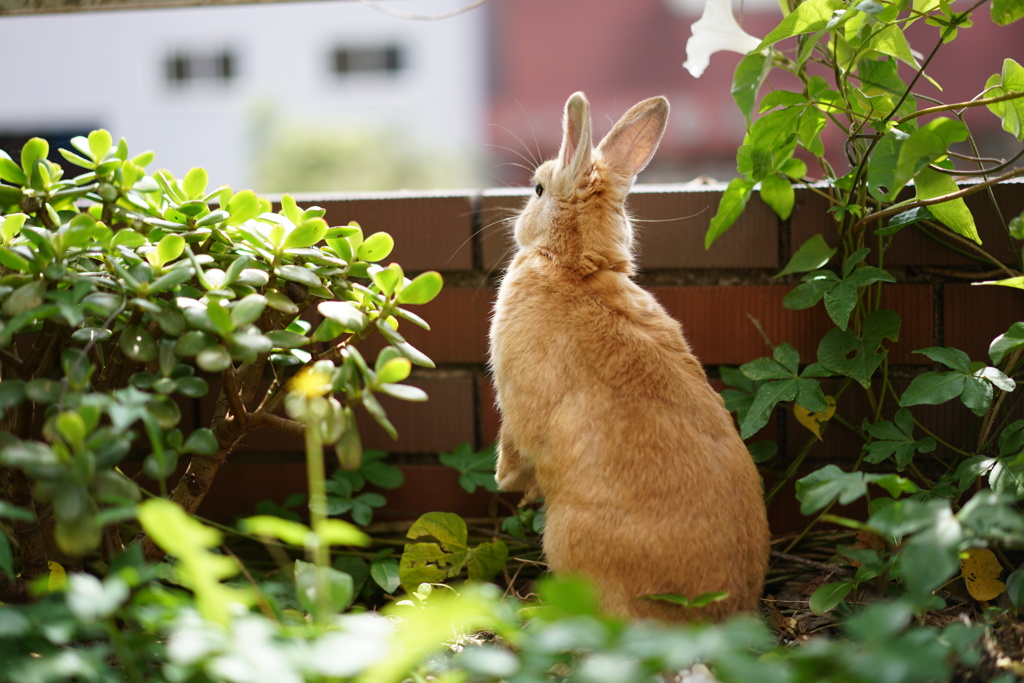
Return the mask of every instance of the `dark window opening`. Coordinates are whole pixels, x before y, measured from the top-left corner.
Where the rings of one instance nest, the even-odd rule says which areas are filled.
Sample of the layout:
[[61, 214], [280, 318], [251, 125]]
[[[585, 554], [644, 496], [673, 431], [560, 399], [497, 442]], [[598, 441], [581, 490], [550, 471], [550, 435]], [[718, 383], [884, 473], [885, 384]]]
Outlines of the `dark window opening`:
[[360, 47], [337, 47], [333, 53], [333, 70], [336, 74], [343, 75], [354, 73], [369, 73], [392, 74], [397, 73], [405, 67], [404, 52], [400, 47], [393, 45], [386, 46]]
[[237, 60], [234, 54], [227, 50], [210, 53], [196, 53], [176, 52], [168, 56], [165, 65], [165, 77], [170, 84], [181, 85], [196, 81], [217, 82], [228, 83], [237, 77]]

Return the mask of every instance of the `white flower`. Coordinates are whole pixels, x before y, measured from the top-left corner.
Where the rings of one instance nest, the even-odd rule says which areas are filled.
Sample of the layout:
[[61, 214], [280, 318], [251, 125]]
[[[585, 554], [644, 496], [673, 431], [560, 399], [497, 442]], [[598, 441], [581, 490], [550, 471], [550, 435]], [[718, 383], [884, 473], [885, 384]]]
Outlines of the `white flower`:
[[733, 14], [730, 0], [706, 0], [704, 10], [700, 19], [691, 26], [692, 35], [687, 42], [686, 47], [687, 60], [683, 64], [693, 77], [699, 78], [708, 66], [711, 55], [716, 52], [726, 50], [746, 55], [760, 44], [761, 40], [747, 33], [740, 27]]

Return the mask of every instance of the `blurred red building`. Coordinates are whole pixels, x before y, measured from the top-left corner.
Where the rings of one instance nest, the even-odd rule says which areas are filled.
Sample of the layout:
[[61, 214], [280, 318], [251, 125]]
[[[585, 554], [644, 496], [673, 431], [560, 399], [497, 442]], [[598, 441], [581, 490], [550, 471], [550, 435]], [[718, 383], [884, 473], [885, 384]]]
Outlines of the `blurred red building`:
[[[583, 90], [591, 101], [595, 138], [601, 135], [632, 103], [657, 94], [667, 95], [673, 107], [669, 128], [655, 161], [643, 178], [648, 182], [689, 180], [704, 174], [723, 179], [735, 175], [735, 151], [742, 140], [745, 125], [730, 93], [733, 71], [741, 55], [726, 52], [716, 53], [702, 78], [694, 79], [682, 66], [691, 24], [700, 17], [699, 0], [640, 0], [598, 3], [588, 0], [497, 0], [488, 3], [491, 43], [489, 138], [497, 165], [523, 162], [519, 154], [548, 157], [556, 152], [560, 137], [559, 117], [564, 102], [573, 91]], [[993, 25], [984, 6], [976, 14], [974, 27], [962, 31], [954, 42], [941, 48], [926, 72], [944, 87], [942, 93], [926, 82], [918, 84], [916, 91], [944, 102], [965, 101], [979, 94], [989, 76], [1000, 71], [1004, 58], [1024, 59], [1024, 21], [1007, 27]], [[1017, 147], [1012, 137], [1001, 131], [999, 121], [982, 107], [969, 113], [969, 121], [985, 154], [1008, 157]], [[751, 7], [750, 0], [740, 22], [748, 33], [763, 37], [782, 17], [774, 0]], [[938, 29], [921, 21], [910, 28], [911, 47], [922, 53], [930, 52], [938, 39]], [[502, 182], [519, 185], [528, 182], [527, 172], [508, 165], [494, 169]], [[773, 86], [786, 87], [778, 70], [762, 88], [762, 95]]]

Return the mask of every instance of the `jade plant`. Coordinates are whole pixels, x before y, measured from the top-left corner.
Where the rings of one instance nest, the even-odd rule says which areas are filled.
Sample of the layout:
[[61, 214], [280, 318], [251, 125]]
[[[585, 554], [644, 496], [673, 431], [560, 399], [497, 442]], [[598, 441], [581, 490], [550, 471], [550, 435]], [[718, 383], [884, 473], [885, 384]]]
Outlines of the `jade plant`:
[[[54, 561], [66, 568], [81, 567], [81, 557], [96, 551], [108, 562], [128, 545], [140, 544], [147, 559], [158, 560], [164, 550], [144, 531], [133, 538], [121, 537], [143, 494], [164, 497], [188, 513], [196, 512], [220, 467], [251, 431], [266, 427], [282, 429], [332, 447], [342, 467], [356, 469], [363, 453], [353, 411], [364, 408], [392, 437], [396, 433], [376, 396], [382, 394], [413, 402], [427, 399], [424, 391], [404, 383], [414, 366], [432, 367], [430, 359], [403, 339], [401, 325], [429, 326], [407, 306], [430, 302], [443, 285], [439, 274], [427, 271], [410, 280], [397, 263], [382, 264], [394, 246], [387, 232], [364, 233], [358, 224], [328, 226], [322, 207], [301, 207], [287, 194], [274, 203], [249, 191], [210, 185], [205, 169], [193, 167], [181, 179], [164, 170], [151, 170], [153, 153], [131, 154], [124, 139], [115, 142], [108, 131], [96, 130], [58, 151], [72, 174], [49, 158], [49, 143], [36, 137], [24, 146], [17, 161], [0, 151], [0, 517], [9, 522], [14, 543], [0, 533], [0, 601], [25, 599], [30, 581], [46, 574]], [[216, 405], [209, 423], [185, 432], [181, 407], [212, 392]], [[356, 346], [373, 333], [387, 341], [375, 360], [365, 359]], [[288, 377], [300, 373], [291, 393], [319, 398], [288, 405]], [[141, 477], [130, 478], [121, 467], [127, 460], [141, 461]]]

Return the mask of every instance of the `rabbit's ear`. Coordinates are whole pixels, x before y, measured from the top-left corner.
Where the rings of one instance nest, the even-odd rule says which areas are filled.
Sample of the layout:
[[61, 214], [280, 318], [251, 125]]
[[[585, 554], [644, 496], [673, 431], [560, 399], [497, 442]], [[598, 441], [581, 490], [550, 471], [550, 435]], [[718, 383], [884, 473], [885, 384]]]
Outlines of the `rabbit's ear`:
[[630, 177], [634, 176], [646, 167], [652, 158], [665, 131], [669, 109], [668, 100], [664, 97], [655, 97], [638, 103], [626, 112], [601, 142], [598, 148], [606, 163]]
[[559, 156], [560, 166], [563, 172], [567, 172], [570, 178], [576, 178], [582, 169], [590, 164], [592, 142], [590, 126], [589, 104], [582, 92], [576, 92], [570, 97], [565, 106], [563, 125], [563, 138]]

